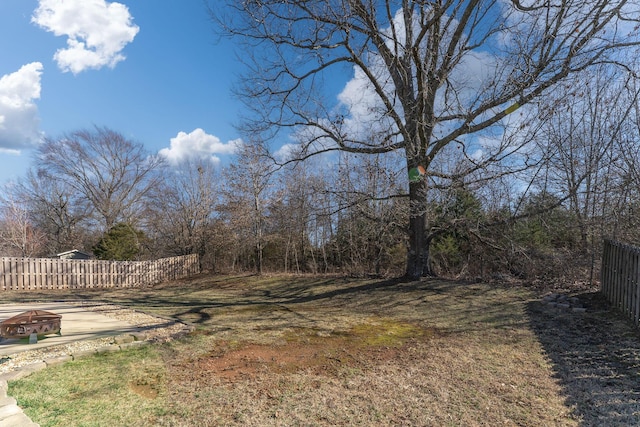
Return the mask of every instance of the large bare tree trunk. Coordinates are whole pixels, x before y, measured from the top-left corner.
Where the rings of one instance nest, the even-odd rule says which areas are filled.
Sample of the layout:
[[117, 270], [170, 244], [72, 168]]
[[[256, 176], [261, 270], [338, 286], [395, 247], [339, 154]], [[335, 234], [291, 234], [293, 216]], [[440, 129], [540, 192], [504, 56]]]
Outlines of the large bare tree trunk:
[[430, 241], [427, 235], [425, 224], [426, 214], [411, 217], [409, 221], [409, 246], [407, 258], [406, 278], [416, 279], [427, 276], [432, 276], [433, 272], [430, 267], [429, 258]]
[[410, 212], [408, 232], [408, 247], [406, 271], [405, 276], [411, 279], [417, 279], [421, 277], [434, 276], [430, 261], [430, 245], [431, 241], [430, 232], [430, 224], [428, 224], [428, 218], [427, 199], [426, 197], [428, 185], [424, 178], [417, 182], [410, 183]]

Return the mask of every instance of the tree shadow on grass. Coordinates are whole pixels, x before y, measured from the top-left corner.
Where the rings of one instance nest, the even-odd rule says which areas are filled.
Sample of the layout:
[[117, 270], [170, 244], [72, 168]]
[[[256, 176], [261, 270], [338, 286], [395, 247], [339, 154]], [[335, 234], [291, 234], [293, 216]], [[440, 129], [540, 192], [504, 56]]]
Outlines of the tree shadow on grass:
[[257, 281], [253, 278], [235, 278], [231, 281], [222, 277], [196, 280], [193, 284], [178, 282], [154, 287], [56, 292], [51, 294], [44, 292], [13, 295], [13, 299], [45, 300], [53, 299], [83, 301], [84, 304], [114, 304], [161, 315], [203, 327], [209, 327], [214, 321], [216, 329], [221, 326], [214, 319], [234, 312], [237, 317], [244, 316], [255, 322], [274, 320], [286, 321], [293, 320], [311, 311], [316, 318], [341, 311], [386, 316], [399, 311], [428, 323], [442, 323], [439, 317], [443, 312], [456, 325], [448, 328], [470, 331], [475, 328], [482, 328], [484, 324], [513, 326], [514, 322], [522, 317], [511, 312], [503, 300], [501, 293], [487, 300], [484, 294], [493, 288], [487, 286], [442, 279], [428, 279], [416, 281], [407, 281], [402, 278], [361, 280], [342, 277], [309, 278], [303, 279], [283, 276], [269, 282]]
[[208, 288], [202, 285], [193, 288], [186, 286], [177, 292], [173, 288], [158, 291], [152, 288], [119, 290], [115, 296], [108, 291], [79, 294], [74, 294], [74, 299], [84, 300], [86, 304], [112, 304], [133, 308], [152, 313], [158, 311], [171, 318], [181, 321], [204, 326], [213, 320], [212, 314], [224, 310], [252, 310], [256, 313], [262, 313], [287, 311], [293, 313], [292, 307], [317, 302], [333, 302], [341, 297], [348, 298], [353, 297], [359, 299], [378, 290], [387, 290], [394, 289], [404, 281], [397, 279], [373, 281], [354, 286], [350, 280], [333, 278], [322, 280], [288, 282], [284, 279], [282, 284], [254, 287], [220, 287], [216, 277], [216, 285], [212, 286], [210, 293], [195, 293]]
[[357, 296], [370, 293], [382, 289], [392, 289], [404, 282], [398, 279], [376, 281], [354, 286], [347, 280], [330, 279], [323, 282], [284, 283], [278, 286], [271, 286], [267, 289], [254, 289], [242, 290], [223, 295], [212, 292], [210, 299], [195, 299], [187, 292], [182, 296], [175, 298], [164, 295], [158, 296], [151, 290], [149, 294], [140, 296], [132, 293], [129, 298], [118, 298], [112, 299], [102, 296], [101, 300], [105, 302], [151, 308], [156, 307], [183, 307], [187, 310], [178, 314], [187, 314], [200, 313], [203, 309], [269, 305], [278, 306], [285, 304], [291, 305], [330, 300], [337, 297], [353, 295]]
[[586, 313], [561, 311], [536, 301], [528, 304], [528, 312], [532, 327], [547, 354], [566, 397], [566, 403], [573, 411], [573, 415], [581, 421], [580, 426], [640, 426], [640, 333], [629, 322], [610, 310], [601, 294], [593, 292], [578, 295], [586, 308]]

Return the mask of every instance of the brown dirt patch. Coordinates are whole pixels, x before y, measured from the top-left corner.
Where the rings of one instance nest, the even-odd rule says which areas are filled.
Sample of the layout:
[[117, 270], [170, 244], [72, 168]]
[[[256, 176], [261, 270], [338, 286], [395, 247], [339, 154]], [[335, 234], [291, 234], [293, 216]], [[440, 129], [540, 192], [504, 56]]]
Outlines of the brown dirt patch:
[[326, 369], [331, 362], [330, 357], [323, 348], [317, 345], [313, 346], [303, 346], [299, 344], [287, 344], [287, 345], [275, 347], [263, 345], [250, 345], [241, 349], [232, 351], [222, 356], [214, 356], [201, 360], [197, 365], [197, 370], [205, 370], [224, 381], [231, 382], [240, 379], [253, 379], [261, 373], [273, 373], [292, 372], [313, 367]]
[[403, 349], [399, 348], [386, 347], [369, 349], [363, 354], [362, 349], [358, 349], [357, 359], [355, 353], [356, 349], [348, 347], [340, 340], [328, 340], [321, 344], [307, 344], [295, 342], [275, 346], [251, 344], [238, 349], [229, 351], [222, 355], [213, 355], [197, 361], [193, 369], [202, 372], [206, 372], [224, 382], [233, 382], [237, 380], [252, 380], [263, 374], [274, 374], [291, 373], [303, 371], [326, 376], [335, 376], [338, 369], [359, 366], [362, 358], [377, 362], [394, 359]]
[[149, 399], [154, 399], [158, 397], [159, 393], [156, 387], [152, 385], [148, 384], [142, 384], [131, 382], [129, 385], [129, 389], [139, 396]]
[[193, 371], [205, 372], [223, 382], [234, 382], [240, 380], [252, 380], [263, 374], [279, 374], [294, 373], [302, 371], [325, 376], [336, 376], [338, 371], [350, 367], [356, 367], [395, 359], [403, 352], [408, 344], [434, 336], [434, 331], [423, 330], [411, 324], [392, 322], [381, 322], [377, 324], [356, 325], [348, 331], [336, 333], [330, 336], [301, 330], [292, 331], [285, 342], [270, 345], [249, 343], [231, 345], [226, 342], [218, 342], [214, 351], [193, 361]]

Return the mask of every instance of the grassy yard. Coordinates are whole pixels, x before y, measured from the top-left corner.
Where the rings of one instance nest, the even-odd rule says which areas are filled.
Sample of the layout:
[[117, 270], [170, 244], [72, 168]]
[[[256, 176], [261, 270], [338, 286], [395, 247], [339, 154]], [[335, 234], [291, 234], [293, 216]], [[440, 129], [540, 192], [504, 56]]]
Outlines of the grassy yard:
[[409, 282], [331, 278], [202, 276], [194, 279], [143, 289], [39, 293], [4, 293], [5, 300], [23, 301], [79, 299], [108, 302], [182, 320], [197, 325], [196, 332], [178, 341], [120, 352], [103, 354], [50, 368], [10, 384], [9, 394], [15, 397], [26, 413], [42, 426], [298, 426], [374, 425], [431, 426], [517, 426], [640, 425], [640, 341], [637, 333], [621, 319], [608, 313], [595, 293], [581, 295], [588, 307], [587, 313], [559, 313], [543, 307], [532, 289], [436, 280]]

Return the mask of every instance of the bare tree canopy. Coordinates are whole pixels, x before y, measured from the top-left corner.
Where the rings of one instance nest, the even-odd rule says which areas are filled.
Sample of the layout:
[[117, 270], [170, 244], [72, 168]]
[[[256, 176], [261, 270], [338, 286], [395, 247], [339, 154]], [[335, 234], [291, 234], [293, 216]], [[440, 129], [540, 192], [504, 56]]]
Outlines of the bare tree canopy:
[[42, 231], [35, 227], [30, 218], [28, 207], [28, 203], [22, 199], [19, 189], [12, 185], [5, 187], [3, 194], [0, 197], [0, 218], [2, 218], [2, 222], [0, 226], [0, 250], [13, 256], [28, 257], [38, 253], [44, 245], [46, 237]]
[[227, 185], [222, 195], [225, 213], [229, 220], [245, 230], [254, 247], [256, 272], [261, 275], [263, 266], [263, 253], [265, 242], [265, 225], [268, 208], [268, 196], [272, 185], [273, 165], [265, 155], [266, 149], [260, 140], [241, 145], [238, 152], [238, 163], [229, 165], [225, 172]]
[[[416, 0], [261, 0], [229, 1], [226, 9], [212, 3], [212, 14], [230, 35], [239, 36], [252, 49], [246, 59], [249, 69], [239, 89], [254, 114], [247, 118], [246, 130], [272, 136], [285, 129], [298, 140], [298, 159], [330, 150], [373, 155], [401, 150], [405, 158], [411, 212], [408, 225], [409, 245], [406, 274], [411, 278], [431, 274], [428, 259], [432, 234], [427, 193], [437, 180], [456, 180], [519, 151], [528, 142], [534, 117], [533, 104], [555, 86], [596, 64], [626, 65], [626, 57], [638, 44], [639, 7], [636, 2], [601, 0], [513, 1], [446, 0], [426, 1]], [[459, 165], [452, 169], [439, 164], [439, 156], [451, 145], [459, 147]], [[347, 82], [337, 101], [332, 97], [336, 78]]]
[[162, 185], [157, 186], [152, 192], [150, 199], [150, 210], [146, 217], [148, 230], [152, 230], [169, 254], [176, 254], [181, 255], [199, 253], [201, 264], [205, 257], [212, 233], [211, 227], [214, 217], [219, 190], [220, 177], [213, 162], [208, 159], [200, 160], [189, 159], [180, 163], [177, 167], [166, 171]]
[[56, 254], [74, 248], [82, 247], [82, 240], [84, 236], [82, 225], [87, 219], [91, 210], [87, 199], [62, 180], [54, 179], [47, 175], [38, 174], [33, 170], [29, 170], [26, 177], [17, 187], [19, 197], [27, 204], [32, 220], [47, 236], [46, 255]]
[[88, 200], [104, 232], [120, 221], [129, 222], [135, 217], [141, 201], [156, 184], [159, 177], [152, 174], [162, 162], [160, 157], [148, 155], [142, 144], [131, 141], [119, 133], [106, 128], [97, 127], [92, 130], [81, 130], [65, 135], [58, 139], [47, 138], [38, 148], [38, 173], [64, 182]]

